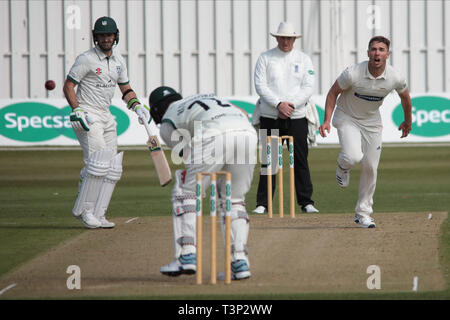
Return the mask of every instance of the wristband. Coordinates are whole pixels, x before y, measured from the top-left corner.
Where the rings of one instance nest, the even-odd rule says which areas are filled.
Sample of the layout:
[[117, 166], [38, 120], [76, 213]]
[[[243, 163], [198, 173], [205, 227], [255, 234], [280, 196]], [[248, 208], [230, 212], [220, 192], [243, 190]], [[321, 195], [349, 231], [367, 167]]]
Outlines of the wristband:
[[127, 105], [128, 109], [131, 109], [132, 108], [134, 103], [140, 104], [139, 100], [137, 98], [133, 98], [129, 100]]
[[125, 91], [122, 96], [122, 99], [123, 101], [125, 97], [128, 93], [133, 92], [135, 92], [131, 89], [129, 89]]

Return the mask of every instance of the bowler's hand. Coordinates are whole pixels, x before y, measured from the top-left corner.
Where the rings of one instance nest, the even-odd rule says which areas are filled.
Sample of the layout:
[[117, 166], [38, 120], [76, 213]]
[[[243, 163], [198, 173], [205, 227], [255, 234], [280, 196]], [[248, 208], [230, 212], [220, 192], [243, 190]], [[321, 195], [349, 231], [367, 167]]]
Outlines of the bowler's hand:
[[401, 138], [407, 137], [410, 132], [412, 128], [412, 126], [411, 122], [409, 122], [405, 121], [401, 123], [398, 129], [399, 130], [403, 131], [402, 132]]
[[330, 133], [330, 129], [331, 127], [329, 122], [324, 122], [319, 128], [319, 132], [321, 136], [325, 138], [327, 136], [326, 132]]
[[281, 102], [277, 107], [279, 113], [278, 117], [282, 119], [285, 119], [290, 118], [291, 115], [294, 110], [294, 106], [292, 103], [288, 102]]

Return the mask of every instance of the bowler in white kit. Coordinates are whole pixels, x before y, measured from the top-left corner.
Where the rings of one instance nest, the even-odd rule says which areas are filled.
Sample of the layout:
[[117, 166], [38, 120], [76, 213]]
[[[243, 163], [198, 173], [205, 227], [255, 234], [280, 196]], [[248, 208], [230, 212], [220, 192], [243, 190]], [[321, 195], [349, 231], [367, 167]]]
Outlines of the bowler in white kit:
[[384, 99], [394, 89], [400, 97], [404, 115], [404, 120], [399, 127], [402, 132], [401, 138], [408, 136], [412, 125], [412, 104], [405, 79], [391, 66], [386, 63], [389, 56], [390, 41], [386, 38], [381, 36], [376, 36], [369, 41], [368, 50], [369, 60], [349, 67], [342, 72], [329, 91], [326, 100], [324, 121], [319, 130], [322, 137], [326, 137], [326, 132], [330, 133], [332, 114], [333, 118], [332, 123], [337, 129], [341, 150], [337, 160], [336, 178], [339, 185], [344, 188], [348, 186], [350, 178], [350, 171], [356, 164], [361, 163], [361, 170], [358, 199], [355, 209], [355, 216], [354, 221], [364, 228], [372, 228], [377, 227], [371, 215], [373, 211], [373, 196], [376, 188], [377, 172], [382, 146], [382, 123], [379, 109]]

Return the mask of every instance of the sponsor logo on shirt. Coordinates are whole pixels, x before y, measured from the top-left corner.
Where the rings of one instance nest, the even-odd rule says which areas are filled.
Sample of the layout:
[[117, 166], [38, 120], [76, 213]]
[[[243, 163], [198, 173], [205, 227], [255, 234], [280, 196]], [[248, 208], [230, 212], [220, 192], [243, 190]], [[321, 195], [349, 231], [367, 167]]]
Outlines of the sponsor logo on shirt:
[[121, 72], [121, 67], [120, 66], [116, 66], [116, 71], [119, 76]]
[[95, 87], [100, 88], [110, 88], [115, 87], [115, 83], [103, 83], [101, 84], [99, 83], [95, 85], [97, 86]]
[[375, 102], [383, 100], [384, 97], [373, 96], [358, 94], [360, 93], [355, 92], [354, 95], [359, 98], [368, 101]]
[[96, 74], [99, 75], [102, 73], [101, 68], [97, 68], [96, 70]]

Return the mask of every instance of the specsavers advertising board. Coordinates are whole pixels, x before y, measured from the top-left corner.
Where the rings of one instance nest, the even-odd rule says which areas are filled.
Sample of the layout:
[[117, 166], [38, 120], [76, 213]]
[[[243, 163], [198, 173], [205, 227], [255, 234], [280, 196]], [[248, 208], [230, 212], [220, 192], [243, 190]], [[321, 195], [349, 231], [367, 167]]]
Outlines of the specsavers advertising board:
[[[16, 100], [0, 99], [0, 146], [65, 146], [78, 145], [77, 141], [69, 120], [70, 109], [65, 99], [38, 99]], [[403, 111], [398, 94], [392, 93], [386, 97], [380, 110], [383, 122], [383, 142], [450, 142], [450, 94], [428, 94], [412, 95], [413, 115], [412, 131], [407, 138], [400, 139], [401, 134], [398, 127], [403, 120]], [[136, 114], [128, 110], [121, 100], [112, 100], [110, 110], [117, 121], [118, 145], [140, 145], [145, 143], [147, 138], [145, 129], [138, 123]], [[258, 97], [227, 97], [230, 101], [248, 112], [251, 118]], [[317, 144], [338, 144], [337, 129], [333, 128], [327, 138], [322, 138], [317, 132]], [[313, 96], [312, 100], [316, 106], [320, 121], [323, 121], [326, 96]], [[151, 126], [158, 131], [152, 121]], [[146, 101], [145, 97], [140, 100]]]

